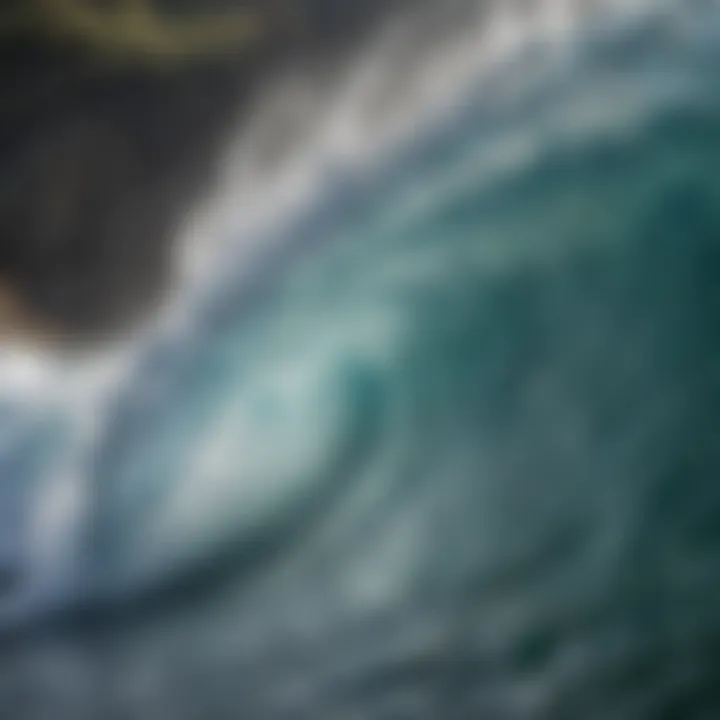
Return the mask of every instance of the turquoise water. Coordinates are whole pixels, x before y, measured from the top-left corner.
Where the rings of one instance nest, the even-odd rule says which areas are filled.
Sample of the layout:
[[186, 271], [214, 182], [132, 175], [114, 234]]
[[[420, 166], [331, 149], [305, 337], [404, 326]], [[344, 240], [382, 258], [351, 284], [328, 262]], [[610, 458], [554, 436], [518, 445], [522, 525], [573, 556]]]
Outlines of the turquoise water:
[[[83, 498], [62, 552], [26, 572], [33, 590], [8, 601], [0, 698], [2, 717], [110, 718], [542, 718], [662, 720], [715, 717], [720, 710], [719, 598], [720, 510], [718, 423], [720, 416], [720, 179], [720, 108], [715, 11], [687, 6], [684, 25], [646, 22], [581, 43], [543, 79], [510, 94], [505, 83], [468, 86], [461, 106], [365, 172], [338, 171], [331, 190], [276, 230], [241, 281], [236, 255], [183, 327], [151, 339], [104, 408], [90, 449], [78, 453], [72, 427], [51, 412], [34, 414], [5, 452], [3, 485], [13, 508], [24, 507], [51, 467], [82, 476]], [[6, 546], [22, 555], [23, 519], [10, 510]]]

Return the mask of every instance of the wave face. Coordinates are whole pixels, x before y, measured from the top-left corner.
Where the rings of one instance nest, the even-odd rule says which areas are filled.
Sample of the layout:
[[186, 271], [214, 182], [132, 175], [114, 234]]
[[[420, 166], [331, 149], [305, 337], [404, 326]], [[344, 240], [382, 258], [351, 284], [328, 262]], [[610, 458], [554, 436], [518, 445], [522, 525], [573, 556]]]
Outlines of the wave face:
[[[455, 88], [452, 103], [422, 101], [380, 139], [377, 124], [352, 124], [381, 93], [367, 77], [404, 77], [380, 51], [353, 61], [352, 76], [312, 108], [336, 130], [297, 142], [314, 155], [279, 166], [278, 179], [303, 176], [298, 202], [269, 200], [266, 224], [244, 222], [234, 181], [227, 186], [225, 235], [193, 290], [179, 291], [165, 321], [101, 364], [39, 371], [8, 361], [1, 408], [0, 715], [4, 718], [187, 718], [638, 719], [711, 718], [720, 714], [720, 506], [718, 426], [720, 415], [720, 137], [720, 16], [712, 3], [628, 4], [593, 21], [570, 18], [572, 3], [546, 3], [553, 38], [497, 45], [513, 52], [479, 61], [480, 34], [466, 57], [417, 37], [414, 60]], [[506, 36], [512, 39], [520, 21], [502, 14]]]

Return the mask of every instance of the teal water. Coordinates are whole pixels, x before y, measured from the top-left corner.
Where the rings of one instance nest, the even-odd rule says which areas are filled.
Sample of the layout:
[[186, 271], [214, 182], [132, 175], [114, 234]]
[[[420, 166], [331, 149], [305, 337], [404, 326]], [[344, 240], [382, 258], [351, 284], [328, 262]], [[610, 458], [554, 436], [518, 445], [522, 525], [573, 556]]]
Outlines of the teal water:
[[[510, 94], [505, 83], [467, 87], [461, 107], [366, 172], [338, 171], [330, 191], [278, 229], [241, 280], [233, 259], [183, 328], [152, 339], [112, 398], [88, 453], [70, 454], [69, 469], [83, 476], [84, 507], [55, 576], [7, 612], [0, 698], [2, 718], [413, 718], [674, 720], [713, 718], [720, 712], [720, 505], [718, 423], [720, 416], [720, 179], [717, 15], [708, 3], [680, 14], [686, 24], [642, 22], [623, 32], [585, 40], [543, 80]], [[63, 446], [63, 434], [32, 421], [31, 450], [17, 441], [6, 454], [7, 477], [33, 481], [8, 483], [8, 496], [28, 494], [52, 465], [32, 448]]]

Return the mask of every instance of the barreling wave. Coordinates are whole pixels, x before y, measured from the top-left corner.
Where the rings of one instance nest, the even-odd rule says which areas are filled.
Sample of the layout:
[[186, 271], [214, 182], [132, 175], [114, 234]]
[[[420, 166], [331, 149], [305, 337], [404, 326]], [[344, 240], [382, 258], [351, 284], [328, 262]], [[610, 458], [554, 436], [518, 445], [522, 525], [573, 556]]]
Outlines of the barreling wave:
[[[333, 158], [302, 183], [305, 201], [280, 221], [231, 235], [172, 321], [150, 333], [123, 364], [121, 384], [109, 398], [92, 394], [89, 413], [104, 412], [82, 449], [68, 453], [67, 474], [81, 491], [67, 538], [47, 556], [48, 537], [30, 543], [51, 581], [39, 580], [27, 603], [6, 616], [32, 630], [46, 611], [57, 623], [26, 642], [27, 653], [67, 653], [80, 676], [102, 682], [107, 696], [91, 700], [48, 682], [44, 692], [64, 698], [68, 717], [99, 717], [121, 703], [129, 717], [232, 717], [323, 717], [502, 718], [702, 718], [718, 708], [716, 584], [720, 498], [716, 487], [720, 273], [720, 108], [715, 69], [720, 58], [717, 12], [708, 4], [657, 4], [640, 15], [591, 26], [572, 25], [564, 41], [509, 55], [485, 76], [476, 68], [457, 86], [452, 105], [416, 127], [410, 142], [363, 145], [345, 166]], [[41, 446], [63, 445], [55, 432], [43, 431]]]

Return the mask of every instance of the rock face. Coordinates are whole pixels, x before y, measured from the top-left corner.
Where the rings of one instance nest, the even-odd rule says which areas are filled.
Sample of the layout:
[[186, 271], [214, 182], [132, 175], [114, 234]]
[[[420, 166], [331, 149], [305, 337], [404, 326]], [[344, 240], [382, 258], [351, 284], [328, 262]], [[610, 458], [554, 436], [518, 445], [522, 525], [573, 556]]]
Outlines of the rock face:
[[218, 149], [261, 82], [277, 65], [348, 44], [377, 12], [379, 3], [364, 4], [361, 12], [353, 4], [310, 0], [299, 2], [125, 2], [103, 3], [78, 0], [46, 4], [31, 2], [4, 7], [0, 16], [0, 80], [3, 90], [0, 129], [0, 280], [14, 300], [12, 314], [4, 323], [5, 330], [43, 332], [69, 340], [96, 339], [133, 325], [160, 297], [171, 273], [172, 241], [177, 226], [210, 181]]

